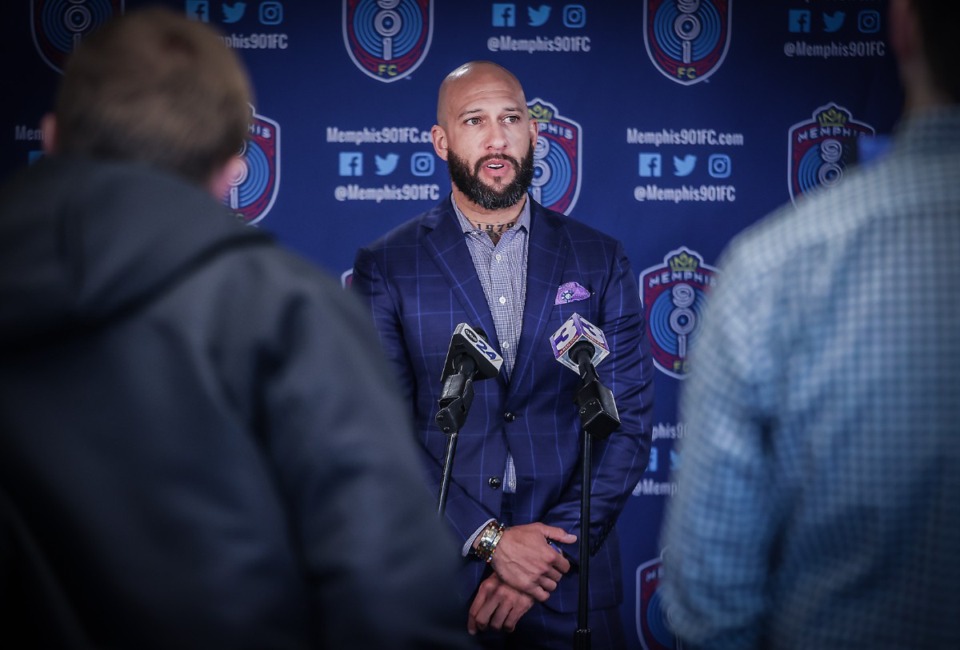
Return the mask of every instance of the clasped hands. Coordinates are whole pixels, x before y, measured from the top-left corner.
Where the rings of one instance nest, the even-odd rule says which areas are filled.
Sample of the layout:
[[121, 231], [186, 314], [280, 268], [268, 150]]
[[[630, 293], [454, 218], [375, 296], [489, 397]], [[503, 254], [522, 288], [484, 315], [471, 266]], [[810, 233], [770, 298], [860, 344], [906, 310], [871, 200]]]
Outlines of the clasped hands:
[[537, 522], [505, 529], [491, 561], [494, 573], [482, 581], [469, 611], [468, 628], [470, 634], [489, 628], [511, 632], [521, 617], [537, 602], [545, 602], [556, 588], [560, 579], [570, 568], [570, 562], [548, 543], [553, 541], [565, 544], [575, 543], [577, 537], [559, 528]]

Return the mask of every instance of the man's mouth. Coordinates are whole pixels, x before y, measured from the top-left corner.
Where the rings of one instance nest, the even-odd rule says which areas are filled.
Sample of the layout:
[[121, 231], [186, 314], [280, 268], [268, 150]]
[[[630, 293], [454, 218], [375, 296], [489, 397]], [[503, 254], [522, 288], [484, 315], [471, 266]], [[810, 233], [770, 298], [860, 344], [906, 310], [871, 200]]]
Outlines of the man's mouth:
[[502, 158], [498, 157], [496, 158], [492, 158], [482, 161], [480, 165], [481, 166], [491, 171], [497, 172], [506, 168], [513, 163], [507, 158]]

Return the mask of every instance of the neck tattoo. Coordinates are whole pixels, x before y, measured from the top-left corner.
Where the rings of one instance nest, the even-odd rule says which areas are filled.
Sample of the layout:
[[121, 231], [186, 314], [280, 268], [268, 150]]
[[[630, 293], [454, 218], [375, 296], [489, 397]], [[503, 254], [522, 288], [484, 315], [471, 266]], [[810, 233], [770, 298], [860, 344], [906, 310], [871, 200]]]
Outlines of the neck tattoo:
[[503, 233], [509, 229], [513, 228], [517, 222], [513, 221], [499, 224], [485, 223], [470, 221], [471, 224], [477, 231], [486, 233], [495, 245], [498, 243]]
[[502, 235], [504, 231], [514, 227], [516, 222], [514, 221], [498, 224], [485, 223], [470, 221], [471, 225], [473, 225], [475, 229], [491, 234]]

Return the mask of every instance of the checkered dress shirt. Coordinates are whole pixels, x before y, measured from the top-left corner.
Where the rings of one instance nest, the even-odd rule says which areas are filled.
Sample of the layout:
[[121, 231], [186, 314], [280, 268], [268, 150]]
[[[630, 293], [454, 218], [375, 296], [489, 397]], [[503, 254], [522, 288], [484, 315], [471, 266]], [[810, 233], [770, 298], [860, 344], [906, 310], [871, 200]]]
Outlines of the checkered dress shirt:
[[[516, 360], [516, 350], [521, 334], [526, 287], [527, 242], [530, 225], [530, 200], [526, 200], [514, 226], [503, 233], [496, 245], [487, 233], [474, 227], [462, 213], [451, 196], [451, 201], [462, 228], [494, 321], [504, 363], [501, 370], [508, 379]], [[516, 472], [512, 457], [508, 455], [504, 479], [504, 493], [516, 493]]]
[[682, 392], [680, 410], [684, 428], [677, 492], [668, 505], [664, 534], [662, 594], [668, 618], [687, 648], [960, 648], [960, 275], [960, 108], [928, 112], [903, 123], [887, 156], [847, 174], [840, 186], [804, 197], [736, 238], [720, 261], [722, 275], [708, 305], [700, 334], [691, 351], [692, 372]]

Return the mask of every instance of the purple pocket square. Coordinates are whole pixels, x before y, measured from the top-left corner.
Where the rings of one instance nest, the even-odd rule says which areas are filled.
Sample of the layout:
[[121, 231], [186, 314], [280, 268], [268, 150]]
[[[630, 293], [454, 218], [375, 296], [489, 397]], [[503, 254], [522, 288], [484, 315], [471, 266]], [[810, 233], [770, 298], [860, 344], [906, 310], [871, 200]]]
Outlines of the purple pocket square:
[[584, 300], [590, 297], [590, 292], [585, 288], [576, 282], [568, 282], [563, 284], [559, 287], [556, 295], [555, 304], [564, 304]]

